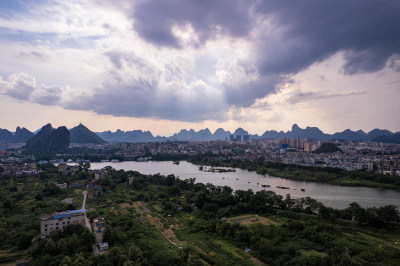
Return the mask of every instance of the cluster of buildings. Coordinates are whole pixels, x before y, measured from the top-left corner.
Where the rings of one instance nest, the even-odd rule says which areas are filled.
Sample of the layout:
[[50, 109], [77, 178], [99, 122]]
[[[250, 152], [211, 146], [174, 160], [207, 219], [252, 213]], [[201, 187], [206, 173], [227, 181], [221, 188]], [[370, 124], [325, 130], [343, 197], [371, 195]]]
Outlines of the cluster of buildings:
[[[400, 144], [388, 144], [373, 142], [336, 141], [342, 152], [328, 153], [316, 153], [312, 152], [321, 146], [322, 142], [299, 138], [283, 138], [279, 140], [271, 139], [249, 139], [247, 135], [231, 135], [229, 140], [197, 141], [172, 141], [137, 143], [130, 142], [116, 144], [94, 145], [89, 154], [84, 155], [72, 150], [65, 154], [56, 154], [53, 161], [58, 163], [58, 171], [63, 174], [74, 174], [79, 170], [79, 166], [66, 163], [75, 162], [85, 163], [91, 161], [79, 159], [79, 156], [94, 156], [96, 160], [107, 161], [130, 160], [147, 161], [156, 156], [180, 155], [191, 156], [207, 153], [227, 158], [231, 158], [239, 160], [258, 160], [262, 158], [267, 162], [276, 162], [314, 166], [338, 167], [343, 169], [352, 170], [363, 169], [380, 173], [400, 175]], [[20, 157], [12, 157], [8, 154], [2, 157], [2, 164], [6, 166], [8, 174], [17, 175], [21, 174], [34, 175], [36, 170], [31, 166], [22, 166]], [[104, 170], [94, 170], [95, 180], [101, 179], [105, 174]], [[118, 160], [112, 158], [119, 158]]]
[[229, 138], [229, 141], [232, 142], [237, 142], [242, 143], [240, 142], [245, 142], [249, 141], [249, 135], [247, 134], [241, 135], [239, 134], [235, 135], [231, 134]]
[[348, 170], [357, 170], [364, 169], [372, 172], [400, 175], [400, 145], [396, 144], [387, 144], [370, 142], [368, 143], [357, 143], [349, 141], [341, 142], [336, 142], [342, 152], [326, 153], [312, 153], [321, 146], [322, 141], [314, 142], [307, 139], [294, 138], [296, 139], [283, 138], [277, 141], [273, 139], [267, 139], [249, 140], [245, 142], [227, 141], [218, 140], [214, 141], [182, 142], [160, 142], [138, 143], [120, 143], [118, 154], [126, 160], [132, 159], [140, 161], [149, 160], [144, 156], [167, 155], [194, 155], [208, 153], [238, 160], [257, 160], [262, 157], [266, 162], [278, 162], [290, 164], [296, 164], [308, 166], [336, 167]]
[[0, 170], [0, 175], [21, 176], [37, 176], [40, 171], [39, 171], [36, 163], [17, 163], [13, 162], [9, 163], [10, 162], [7, 162], [0, 164], [1, 172]]

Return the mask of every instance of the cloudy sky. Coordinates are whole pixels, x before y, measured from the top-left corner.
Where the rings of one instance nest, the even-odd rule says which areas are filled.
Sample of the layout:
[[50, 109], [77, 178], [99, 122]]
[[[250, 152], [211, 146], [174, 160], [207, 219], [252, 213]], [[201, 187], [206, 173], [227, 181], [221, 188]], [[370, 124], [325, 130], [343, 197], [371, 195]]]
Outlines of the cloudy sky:
[[234, 0], [144, 0], [132, 1], [92, 0], [0, 0], [0, 128], [14, 129], [19, 125], [34, 131], [49, 122], [56, 126], [65, 125], [70, 128], [81, 122], [94, 131], [140, 129], [167, 136], [183, 128], [199, 129], [208, 127], [212, 132], [221, 126], [230, 131], [240, 126], [252, 133], [262, 134], [266, 129], [287, 130], [296, 122], [300, 127], [317, 126], [328, 134], [349, 128], [368, 131], [374, 128], [384, 128], [394, 131], [400, 131], [400, 2], [388, 0], [319, 1], [315, 0], [292, 1]]

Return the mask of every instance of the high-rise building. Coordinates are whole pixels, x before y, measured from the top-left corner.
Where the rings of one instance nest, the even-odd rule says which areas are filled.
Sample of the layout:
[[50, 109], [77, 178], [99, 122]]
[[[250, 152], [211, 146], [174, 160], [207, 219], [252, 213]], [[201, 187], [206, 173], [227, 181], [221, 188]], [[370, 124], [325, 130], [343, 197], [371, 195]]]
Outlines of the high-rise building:
[[305, 142], [304, 145], [304, 151], [309, 152], [313, 151], [312, 150], [312, 143], [310, 142]]
[[249, 141], [249, 135], [244, 135], [243, 140], [245, 142]]
[[232, 133], [230, 136], [230, 140], [231, 142], [235, 140], [234, 137], [234, 135]]
[[242, 136], [240, 135], [236, 135], [236, 142], [241, 142], [242, 140]]

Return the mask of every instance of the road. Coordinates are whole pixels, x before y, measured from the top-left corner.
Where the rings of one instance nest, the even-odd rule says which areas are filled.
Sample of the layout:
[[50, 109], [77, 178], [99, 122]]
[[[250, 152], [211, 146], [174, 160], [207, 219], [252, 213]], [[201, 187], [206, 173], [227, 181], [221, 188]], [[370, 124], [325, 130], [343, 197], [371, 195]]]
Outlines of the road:
[[87, 191], [85, 191], [87, 190], [83, 191], [84, 196], [83, 200], [82, 207], [81, 209], [85, 209], [86, 202], [87, 196]]
[[[90, 222], [86, 215], [86, 211], [85, 214], [85, 224], [87, 228], [91, 231], [92, 231], [91, 227]], [[87, 191], [85, 191], [87, 190], [83, 191], [84, 197], [82, 205], [82, 209], [85, 209], [86, 202], [87, 196]]]
[[[86, 208], [87, 191], [85, 191], [87, 190], [83, 191], [84, 199], [83, 197], [82, 209], [86, 209], [85, 206]], [[92, 230], [89, 219], [87, 217], [85, 211], [85, 225], [91, 232]], [[93, 250], [94, 255], [99, 255], [99, 250], [96, 244], [92, 244]]]

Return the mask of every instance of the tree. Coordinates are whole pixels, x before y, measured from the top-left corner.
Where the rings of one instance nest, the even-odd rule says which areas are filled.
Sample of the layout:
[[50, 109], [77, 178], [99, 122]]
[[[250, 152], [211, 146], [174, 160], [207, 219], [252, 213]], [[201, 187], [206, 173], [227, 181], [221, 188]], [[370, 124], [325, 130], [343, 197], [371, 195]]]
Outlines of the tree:
[[52, 239], [47, 239], [45, 245], [44, 244], [44, 249], [45, 253], [47, 253], [51, 255], [55, 255], [57, 253], [57, 249], [56, 245]]
[[138, 264], [142, 263], [143, 259], [143, 255], [142, 252], [136, 245], [132, 244], [131, 244], [129, 248], [128, 255], [128, 257], [130, 261], [137, 265]]
[[24, 233], [23, 233], [20, 238], [18, 242], [17, 243], [18, 247], [21, 249], [26, 249], [30, 246], [32, 239], [32, 235]]
[[398, 211], [396, 206], [391, 205], [387, 205], [389, 206], [380, 207], [377, 212], [378, 216], [386, 226], [392, 225], [394, 228], [399, 222], [400, 217], [399, 215], [399, 211]]
[[77, 253], [79, 254], [75, 255], [75, 260], [74, 258], [73, 265], [76, 266], [86, 266], [87, 264], [87, 263], [83, 254], [84, 253]]
[[11, 201], [9, 199], [5, 199], [4, 201], [3, 199], [3, 207], [4, 209], [9, 210], [11, 209], [12, 205]]
[[253, 195], [254, 195], [254, 192], [250, 189], [246, 190], [248, 191], [240, 190], [236, 190], [234, 193], [234, 195], [237, 201], [245, 203], [248, 203]]
[[71, 258], [69, 256], [65, 256], [61, 262], [61, 264], [59, 265], [64, 266], [72, 266], [73, 264]]

